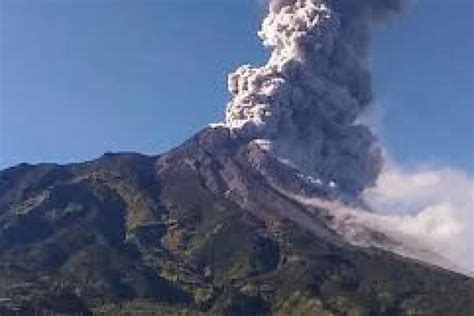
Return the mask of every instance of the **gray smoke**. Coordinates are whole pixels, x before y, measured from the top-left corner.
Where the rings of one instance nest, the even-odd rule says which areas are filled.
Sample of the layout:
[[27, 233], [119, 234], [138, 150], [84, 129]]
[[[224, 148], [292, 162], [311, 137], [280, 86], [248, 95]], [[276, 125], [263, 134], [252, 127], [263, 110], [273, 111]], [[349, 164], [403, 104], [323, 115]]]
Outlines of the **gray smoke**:
[[377, 141], [368, 127], [358, 123], [358, 117], [371, 105], [372, 93], [369, 54], [371, 30], [375, 23], [400, 10], [402, 0], [272, 0], [269, 5], [269, 12], [263, 23], [259, 35], [265, 46], [271, 49], [271, 56], [266, 65], [259, 67], [248, 65], [242, 66], [229, 76], [229, 90], [233, 96], [226, 110], [226, 126], [233, 130], [235, 135], [249, 141], [257, 139], [268, 140], [271, 152], [278, 157], [289, 161], [302, 171], [327, 183], [336, 183], [343, 192], [357, 195], [365, 188], [374, 184], [381, 169], [382, 161]]

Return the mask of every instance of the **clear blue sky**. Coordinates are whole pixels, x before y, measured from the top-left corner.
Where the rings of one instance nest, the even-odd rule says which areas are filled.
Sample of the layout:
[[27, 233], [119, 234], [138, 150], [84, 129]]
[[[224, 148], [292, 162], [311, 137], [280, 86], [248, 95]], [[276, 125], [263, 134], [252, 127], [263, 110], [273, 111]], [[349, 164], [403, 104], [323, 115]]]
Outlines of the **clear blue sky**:
[[[256, 36], [262, 13], [262, 0], [21, 0], [0, 0], [0, 169], [22, 162], [69, 162], [95, 158], [107, 151], [133, 151], [156, 154], [178, 144], [208, 123], [222, 118], [227, 98], [226, 85], [227, 73], [242, 63], [262, 63], [267, 55]], [[378, 128], [384, 144], [394, 159], [403, 165], [432, 164], [456, 167], [474, 173], [474, 56], [474, 0], [417, 0], [405, 15], [380, 29], [375, 36], [373, 62], [378, 111]]]

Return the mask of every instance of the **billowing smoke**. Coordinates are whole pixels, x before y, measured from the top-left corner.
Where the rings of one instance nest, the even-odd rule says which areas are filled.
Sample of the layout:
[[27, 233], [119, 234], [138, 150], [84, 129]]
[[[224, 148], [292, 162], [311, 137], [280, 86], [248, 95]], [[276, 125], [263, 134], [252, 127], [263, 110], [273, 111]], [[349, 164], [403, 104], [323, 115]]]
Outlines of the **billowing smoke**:
[[335, 182], [345, 194], [357, 195], [365, 188], [374, 184], [381, 169], [381, 155], [375, 138], [368, 127], [357, 123], [358, 117], [365, 111], [372, 101], [371, 77], [369, 63], [369, 48], [372, 24], [400, 10], [400, 0], [272, 0], [269, 6], [269, 12], [262, 25], [259, 35], [265, 46], [271, 49], [271, 55], [266, 65], [259, 67], [244, 65], [229, 76], [229, 89], [233, 96], [226, 111], [226, 125], [233, 130], [234, 134], [247, 140], [260, 139], [269, 140], [274, 155], [289, 161], [305, 173], [327, 182]]
[[[375, 187], [367, 189], [363, 194], [363, 198], [373, 211], [368, 213], [365, 209], [351, 207], [337, 201], [330, 201], [318, 198], [310, 198], [299, 196], [293, 197], [306, 204], [328, 210], [334, 218], [333, 228], [351, 243], [361, 246], [372, 246], [384, 248], [404, 255], [467, 274], [474, 275], [474, 179], [461, 171], [450, 169], [424, 169], [405, 171], [395, 167], [382, 171]], [[373, 238], [372, 232], [377, 232], [390, 239]]]
[[376, 186], [365, 191], [364, 198], [376, 214], [365, 215], [366, 218], [373, 218], [366, 223], [383, 232], [391, 231], [399, 234], [398, 239], [408, 244], [407, 236], [417, 241], [426, 248], [440, 254], [452, 264], [451, 268], [474, 275], [474, 179], [462, 171], [447, 168], [411, 170], [407, 171], [395, 167], [391, 167], [381, 173]]

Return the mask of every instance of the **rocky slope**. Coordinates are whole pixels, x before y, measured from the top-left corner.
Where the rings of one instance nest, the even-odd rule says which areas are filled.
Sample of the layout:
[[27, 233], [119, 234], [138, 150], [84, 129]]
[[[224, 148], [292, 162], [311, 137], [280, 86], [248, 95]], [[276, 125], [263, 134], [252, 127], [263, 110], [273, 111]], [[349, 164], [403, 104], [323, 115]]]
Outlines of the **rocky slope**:
[[[120, 311], [135, 314], [146, 311], [158, 315], [188, 314], [194, 315], [474, 315], [474, 282], [472, 278], [400, 256], [377, 248], [351, 246], [331, 228], [332, 216], [322, 209], [311, 209], [291, 198], [292, 194], [329, 198], [338, 193], [331, 189], [312, 185], [289, 166], [271, 157], [257, 141], [247, 144], [231, 138], [226, 128], [207, 128], [175, 150], [161, 156], [151, 157], [135, 154], [107, 154], [95, 161], [62, 166], [50, 164], [17, 166], [0, 172], [0, 315], [14, 313], [32, 314], [38, 310], [69, 314], [76, 313], [104, 312], [113, 315]], [[374, 234], [371, 238], [383, 240], [384, 236]]]

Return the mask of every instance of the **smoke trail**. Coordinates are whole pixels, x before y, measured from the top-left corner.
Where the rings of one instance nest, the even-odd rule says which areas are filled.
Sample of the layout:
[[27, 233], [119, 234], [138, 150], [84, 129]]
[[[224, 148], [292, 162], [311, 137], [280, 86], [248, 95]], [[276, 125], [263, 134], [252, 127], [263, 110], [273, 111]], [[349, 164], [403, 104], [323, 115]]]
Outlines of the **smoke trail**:
[[[377, 212], [377, 220], [365, 221], [374, 228], [383, 232], [389, 231], [398, 232], [398, 240], [405, 241], [407, 236], [417, 241], [425, 247], [445, 257], [457, 265], [456, 270], [469, 274], [474, 275], [474, 180], [463, 172], [451, 169], [425, 169], [405, 171], [392, 167], [391, 169], [383, 171], [378, 180], [376, 186], [364, 192], [364, 198], [373, 210]], [[364, 215], [369, 217], [374, 215]]]
[[246, 140], [265, 139], [270, 141], [272, 151], [276, 156], [290, 161], [305, 173], [327, 182], [333, 181], [347, 194], [357, 195], [365, 188], [374, 184], [381, 168], [382, 160], [376, 139], [368, 127], [356, 123], [357, 119], [370, 104], [372, 99], [371, 77], [368, 60], [371, 28], [375, 22], [400, 9], [400, 0], [272, 0], [269, 6], [269, 12], [262, 25], [259, 35], [265, 46], [271, 49], [271, 55], [266, 65], [259, 67], [247, 65], [242, 66], [229, 76], [229, 89], [233, 97], [227, 106], [226, 125], [238, 136]]
[[474, 185], [474, 179], [462, 172], [450, 169], [426, 169], [403, 171], [393, 167], [382, 172], [376, 186], [365, 191], [362, 196], [372, 211], [368, 213], [367, 209], [348, 205], [336, 200], [298, 195], [279, 189], [280, 192], [305, 205], [329, 212], [332, 219], [328, 224], [348, 242], [361, 247], [378, 247], [455, 271], [474, 276]]

